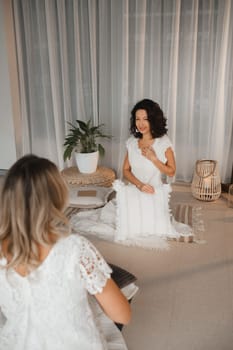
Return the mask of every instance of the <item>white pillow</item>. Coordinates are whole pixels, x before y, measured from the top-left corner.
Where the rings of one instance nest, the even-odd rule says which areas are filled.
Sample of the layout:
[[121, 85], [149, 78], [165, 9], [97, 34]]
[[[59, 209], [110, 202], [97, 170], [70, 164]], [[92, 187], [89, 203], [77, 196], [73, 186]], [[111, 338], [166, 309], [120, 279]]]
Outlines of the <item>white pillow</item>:
[[69, 206], [73, 207], [84, 208], [97, 208], [105, 205], [107, 202], [110, 194], [114, 191], [112, 187], [88, 186], [90, 185], [86, 186], [75, 186], [69, 187]]

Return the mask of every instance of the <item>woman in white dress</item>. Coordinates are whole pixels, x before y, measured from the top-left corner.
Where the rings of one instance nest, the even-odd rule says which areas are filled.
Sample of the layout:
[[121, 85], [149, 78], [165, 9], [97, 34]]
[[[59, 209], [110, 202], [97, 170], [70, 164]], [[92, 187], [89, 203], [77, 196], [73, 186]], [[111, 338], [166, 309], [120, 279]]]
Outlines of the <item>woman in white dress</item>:
[[153, 248], [167, 248], [169, 239], [188, 241], [192, 240], [193, 234], [191, 226], [176, 222], [172, 217], [169, 208], [169, 200], [171, 189], [170, 184], [163, 183], [162, 179], [162, 175], [173, 177], [176, 170], [176, 163], [172, 144], [167, 135], [166, 119], [162, 110], [156, 102], [148, 99], [144, 99], [136, 104], [131, 113], [130, 125], [131, 137], [126, 141], [127, 151], [123, 166], [123, 170], [124, 178], [128, 181], [128, 185], [117, 179], [113, 185], [116, 192], [116, 199], [108, 203], [105, 207], [94, 212], [83, 212], [76, 215], [72, 220], [73, 226], [78, 225], [83, 233], [94, 233], [103, 238], [112, 239], [122, 244]]
[[[0, 350], [81, 350], [127, 349], [126, 345], [120, 332], [113, 322], [125, 324], [129, 322], [131, 313], [129, 303], [114, 282], [110, 277], [111, 270], [103, 258], [93, 245], [83, 237], [69, 233], [69, 224], [64, 212], [68, 197], [68, 192], [65, 184], [57, 168], [53, 163], [46, 159], [28, 155], [20, 159], [10, 168], [4, 183], [1, 196], [0, 231]], [[108, 317], [103, 316], [102, 309]]]

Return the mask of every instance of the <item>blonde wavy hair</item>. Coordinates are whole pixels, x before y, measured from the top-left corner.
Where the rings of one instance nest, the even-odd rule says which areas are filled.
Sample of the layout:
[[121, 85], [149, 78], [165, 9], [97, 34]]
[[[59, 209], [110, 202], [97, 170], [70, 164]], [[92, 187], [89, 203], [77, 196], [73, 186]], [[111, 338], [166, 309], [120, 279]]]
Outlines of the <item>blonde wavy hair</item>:
[[[42, 245], [46, 246], [54, 244], [60, 237], [68, 235], [70, 232], [68, 219], [64, 213], [65, 208], [68, 201], [68, 192], [67, 187], [55, 164], [47, 159], [38, 157], [34, 155], [26, 155], [20, 159], [9, 169], [4, 182], [1, 194], [0, 223], [0, 245], [5, 239], [7, 242], [7, 250], [4, 255], [10, 256], [10, 261], [7, 263], [6, 268], [15, 267], [21, 264], [25, 264], [30, 270], [39, 265], [40, 261], [38, 245]], [[3, 253], [0, 248], [0, 256], [3, 257]]]

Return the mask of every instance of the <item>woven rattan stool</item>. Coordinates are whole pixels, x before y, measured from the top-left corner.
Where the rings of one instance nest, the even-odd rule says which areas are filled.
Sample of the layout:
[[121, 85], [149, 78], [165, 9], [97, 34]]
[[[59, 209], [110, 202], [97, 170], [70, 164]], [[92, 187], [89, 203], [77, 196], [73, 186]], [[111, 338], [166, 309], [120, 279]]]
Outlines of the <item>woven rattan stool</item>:
[[115, 173], [112, 169], [105, 167], [98, 167], [96, 171], [96, 172], [89, 174], [80, 173], [77, 167], [69, 167], [62, 170], [61, 173], [65, 180], [69, 185], [75, 185], [86, 186], [91, 185], [107, 187], [111, 187], [112, 184], [115, 179]]

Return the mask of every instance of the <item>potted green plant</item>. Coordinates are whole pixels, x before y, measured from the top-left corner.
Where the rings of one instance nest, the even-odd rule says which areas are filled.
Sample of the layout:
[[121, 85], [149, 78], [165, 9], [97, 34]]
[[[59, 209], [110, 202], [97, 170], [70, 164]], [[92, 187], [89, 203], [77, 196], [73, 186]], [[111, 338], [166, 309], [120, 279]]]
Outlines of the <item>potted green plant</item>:
[[111, 138], [111, 136], [103, 133], [102, 128], [105, 124], [100, 124], [95, 127], [90, 119], [86, 122], [80, 120], [76, 120], [76, 126], [72, 123], [68, 122], [70, 128], [64, 142], [65, 149], [64, 150], [63, 157], [64, 161], [71, 158], [72, 153], [74, 152], [75, 156], [76, 163], [81, 173], [90, 173], [95, 172], [97, 167], [98, 163], [99, 156], [103, 156], [105, 152], [104, 148], [98, 141], [104, 138]]

